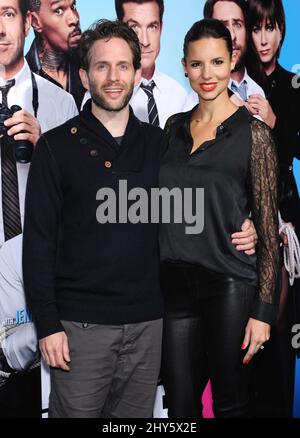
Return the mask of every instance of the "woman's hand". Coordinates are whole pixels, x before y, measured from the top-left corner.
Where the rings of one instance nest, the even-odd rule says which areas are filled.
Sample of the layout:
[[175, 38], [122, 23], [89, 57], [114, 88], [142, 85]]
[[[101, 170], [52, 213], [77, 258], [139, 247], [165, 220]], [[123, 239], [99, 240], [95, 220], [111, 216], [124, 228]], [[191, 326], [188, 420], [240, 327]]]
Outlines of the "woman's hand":
[[250, 106], [250, 110], [253, 115], [259, 115], [266, 124], [273, 130], [276, 122], [276, 115], [275, 115], [271, 106], [269, 103], [269, 101], [262, 96], [258, 94], [254, 94], [249, 97], [247, 101]]
[[270, 325], [261, 321], [255, 320], [257, 319], [250, 318], [246, 327], [245, 332], [245, 336], [243, 342], [242, 349], [245, 350], [249, 345], [248, 351], [243, 360], [243, 364], [247, 365], [253, 357], [259, 350], [265, 342], [269, 340], [270, 336]]

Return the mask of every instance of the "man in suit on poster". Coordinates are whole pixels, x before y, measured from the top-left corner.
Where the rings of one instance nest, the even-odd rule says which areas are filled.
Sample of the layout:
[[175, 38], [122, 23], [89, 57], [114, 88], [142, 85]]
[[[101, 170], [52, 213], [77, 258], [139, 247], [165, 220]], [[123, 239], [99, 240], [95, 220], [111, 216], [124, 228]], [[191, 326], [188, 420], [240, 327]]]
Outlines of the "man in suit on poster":
[[35, 38], [26, 57], [31, 70], [52, 82], [72, 94], [79, 110], [80, 109], [85, 91], [81, 83], [78, 71], [79, 70], [77, 54], [77, 47], [81, 36], [80, 19], [75, 0], [30, 0], [32, 20], [32, 25], [35, 34]]
[[[73, 97], [48, 81], [32, 73], [24, 57], [24, 48], [25, 38], [30, 30], [31, 20], [29, 0], [0, 0], [0, 50], [1, 78], [0, 95], [2, 99], [1, 112], [17, 104], [22, 110], [16, 111], [5, 123], [8, 133], [0, 138], [1, 153], [0, 162], [1, 187], [0, 192], [0, 385], [0, 417], [21, 417], [38, 415], [40, 412], [39, 369], [28, 373], [15, 375], [15, 371], [24, 371], [32, 366], [37, 358], [37, 341], [34, 328], [27, 313], [22, 278], [22, 228], [24, 217], [24, 207], [25, 191], [30, 163], [30, 157], [25, 160], [16, 159], [15, 152], [17, 144], [13, 141], [27, 140], [26, 148], [30, 148], [36, 144], [41, 133], [54, 127], [75, 116], [77, 111]], [[28, 403], [28, 393], [32, 397]]]
[[186, 91], [177, 81], [158, 70], [156, 63], [160, 50], [161, 37], [163, 26], [164, 0], [115, 0], [115, 6], [117, 17], [128, 24], [137, 34], [139, 39], [142, 56], [142, 78], [139, 84], [135, 87], [132, 99], [130, 103], [137, 117], [142, 120], [163, 128], [167, 119], [172, 115], [182, 111], [186, 96]]

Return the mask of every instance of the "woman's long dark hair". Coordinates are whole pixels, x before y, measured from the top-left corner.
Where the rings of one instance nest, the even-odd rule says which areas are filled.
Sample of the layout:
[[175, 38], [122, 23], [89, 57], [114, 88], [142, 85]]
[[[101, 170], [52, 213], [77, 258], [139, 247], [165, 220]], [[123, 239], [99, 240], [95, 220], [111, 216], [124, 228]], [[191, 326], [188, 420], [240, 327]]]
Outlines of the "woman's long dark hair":
[[247, 68], [250, 74], [263, 88], [266, 83], [266, 77], [263, 64], [260, 59], [254, 46], [252, 38], [252, 31], [255, 26], [261, 26], [265, 19], [269, 21], [275, 28], [277, 25], [281, 32], [282, 38], [277, 54], [277, 59], [278, 59], [285, 36], [286, 28], [285, 15], [282, 0], [248, 0], [248, 21], [249, 43], [250, 41], [247, 63]]

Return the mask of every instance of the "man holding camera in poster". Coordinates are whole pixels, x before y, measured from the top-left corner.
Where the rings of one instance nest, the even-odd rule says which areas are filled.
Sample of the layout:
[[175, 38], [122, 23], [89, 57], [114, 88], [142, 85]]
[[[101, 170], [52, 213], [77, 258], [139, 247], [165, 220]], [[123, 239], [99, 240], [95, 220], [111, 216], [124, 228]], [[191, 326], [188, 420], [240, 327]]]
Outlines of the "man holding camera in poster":
[[23, 54], [25, 39], [30, 29], [31, 23], [29, 1], [19, 0], [0, 0], [0, 74], [1, 78], [0, 91], [1, 104], [0, 111], [1, 179], [0, 202], [0, 338], [0, 417], [32, 416], [38, 404], [25, 402], [29, 391], [34, 392], [33, 383], [38, 386], [36, 400], [40, 399], [38, 373], [15, 374], [15, 371], [24, 372], [33, 364], [37, 356], [37, 344], [35, 331], [29, 317], [20, 318], [17, 316], [26, 313], [26, 304], [23, 290], [22, 273], [22, 227], [24, 216], [24, 203], [27, 178], [32, 153], [41, 133], [54, 127], [77, 114], [76, 106], [72, 96], [44, 79], [31, 72]]

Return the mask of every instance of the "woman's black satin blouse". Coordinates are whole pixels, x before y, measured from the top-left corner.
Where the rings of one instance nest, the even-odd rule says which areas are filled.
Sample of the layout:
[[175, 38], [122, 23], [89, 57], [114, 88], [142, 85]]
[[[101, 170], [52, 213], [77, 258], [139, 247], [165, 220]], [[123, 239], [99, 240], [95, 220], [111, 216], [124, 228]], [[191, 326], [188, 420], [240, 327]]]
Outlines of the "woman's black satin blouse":
[[[241, 279], [257, 286], [257, 297], [253, 307], [252, 318], [273, 324], [275, 316], [274, 293], [279, 261], [277, 173], [277, 155], [271, 131], [264, 123], [250, 116], [246, 109], [241, 107], [217, 128], [216, 138], [204, 143], [191, 155], [193, 141], [190, 130], [191, 111], [174, 115], [168, 121], [165, 128], [168, 142], [168, 147], [162, 159], [160, 174], [160, 188], [166, 187], [170, 190], [177, 187], [183, 191], [184, 188], [204, 188], [204, 209], [199, 214], [204, 214], [204, 228], [201, 234], [186, 234], [186, 226], [192, 226], [183, 219], [182, 223], [174, 223], [173, 216], [174, 203], [171, 203], [171, 223], [161, 223], [160, 234], [161, 262], [187, 263], [201, 266], [213, 272]], [[249, 256], [242, 252], [237, 251], [231, 240], [232, 233], [240, 230], [243, 222], [251, 214], [259, 237], [256, 256]], [[192, 201], [194, 214], [196, 210], [195, 196]]]

